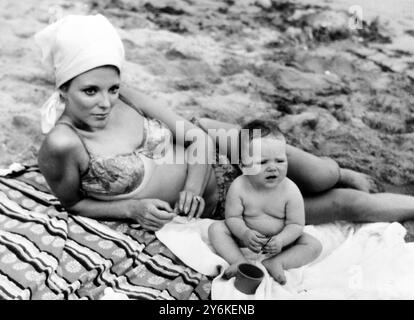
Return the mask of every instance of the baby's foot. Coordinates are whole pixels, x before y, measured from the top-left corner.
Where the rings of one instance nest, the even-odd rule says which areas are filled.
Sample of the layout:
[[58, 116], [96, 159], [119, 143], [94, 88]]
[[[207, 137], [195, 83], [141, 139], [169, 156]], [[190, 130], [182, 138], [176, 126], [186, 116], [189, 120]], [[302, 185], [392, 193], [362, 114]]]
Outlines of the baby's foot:
[[236, 263], [231, 265], [224, 271], [223, 278], [227, 280], [235, 276], [236, 276], [238, 265], [241, 263]]
[[271, 260], [266, 260], [262, 261], [263, 264], [269, 273], [278, 283], [282, 285], [286, 284], [286, 277], [283, 268], [283, 267], [280, 261], [269, 259]]
[[340, 179], [339, 184], [352, 188], [366, 192], [378, 192], [379, 188], [374, 179], [368, 175], [363, 173], [357, 172], [353, 170], [340, 168]]

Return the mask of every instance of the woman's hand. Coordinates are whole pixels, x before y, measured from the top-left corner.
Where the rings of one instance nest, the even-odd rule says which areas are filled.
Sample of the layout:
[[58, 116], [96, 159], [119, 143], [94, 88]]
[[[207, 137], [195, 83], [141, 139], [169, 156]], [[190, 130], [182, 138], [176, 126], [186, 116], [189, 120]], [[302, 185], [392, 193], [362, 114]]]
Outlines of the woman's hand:
[[129, 218], [130, 218], [138, 222], [144, 229], [152, 231], [157, 231], [167, 223], [173, 219], [176, 215], [170, 205], [166, 202], [162, 200], [156, 199], [142, 199], [140, 200], [130, 200]]
[[175, 206], [174, 211], [179, 214], [186, 215], [190, 219], [194, 217], [199, 218], [203, 212], [205, 207], [205, 202], [202, 197], [197, 195], [191, 191], [184, 190], [180, 192], [179, 196], [179, 200], [177, 202]]

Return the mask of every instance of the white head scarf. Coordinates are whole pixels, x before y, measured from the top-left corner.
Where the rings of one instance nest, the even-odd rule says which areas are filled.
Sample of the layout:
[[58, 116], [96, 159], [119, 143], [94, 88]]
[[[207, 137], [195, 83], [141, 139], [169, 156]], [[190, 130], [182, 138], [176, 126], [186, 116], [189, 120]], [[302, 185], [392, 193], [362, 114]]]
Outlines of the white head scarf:
[[[124, 60], [124, 48], [121, 40], [117, 32], [110, 22], [101, 14], [87, 16], [75, 15], [67, 16], [50, 25], [35, 35], [35, 41], [42, 50], [43, 62], [48, 68], [52, 69], [55, 76], [56, 89], [69, 80], [87, 71], [103, 65], [114, 65], [121, 71]], [[65, 106], [61, 99], [57, 89], [41, 108], [41, 125], [43, 133], [48, 133], [53, 127], [64, 111]]]

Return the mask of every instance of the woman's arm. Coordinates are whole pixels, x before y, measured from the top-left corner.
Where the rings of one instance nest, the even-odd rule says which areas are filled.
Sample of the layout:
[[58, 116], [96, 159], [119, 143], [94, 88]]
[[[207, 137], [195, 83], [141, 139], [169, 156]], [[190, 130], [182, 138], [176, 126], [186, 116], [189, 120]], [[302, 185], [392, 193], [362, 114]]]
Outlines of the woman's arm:
[[107, 218], [114, 219], [131, 219], [139, 223], [145, 230], [155, 231], [159, 230], [163, 225], [172, 220], [175, 215], [171, 207], [167, 202], [157, 199], [135, 199], [108, 201], [102, 201], [86, 198], [66, 209], [70, 213], [97, 219], [103, 219]]
[[[206, 139], [211, 139], [204, 131], [193, 124], [191, 122], [180, 116], [168, 108], [163, 100], [149, 97], [149, 96], [123, 84], [120, 91], [120, 95], [130, 102], [131, 106], [151, 117], [160, 120], [167, 125], [174, 135], [176, 143], [185, 146], [197, 139], [199, 137], [203, 137]], [[203, 143], [207, 143], [204, 140]]]
[[155, 199], [103, 201], [88, 198], [84, 198], [80, 191], [80, 163], [79, 159], [82, 153], [82, 147], [76, 136], [65, 128], [59, 128], [47, 136], [39, 152], [38, 163], [41, 171], [53, 192], [68, 212], [96, 219], [132, 219], [137, 221], [141, 224], [143, 228], [150, 230], [157, 230], [173, 218], [174, 215], [168, 203]]

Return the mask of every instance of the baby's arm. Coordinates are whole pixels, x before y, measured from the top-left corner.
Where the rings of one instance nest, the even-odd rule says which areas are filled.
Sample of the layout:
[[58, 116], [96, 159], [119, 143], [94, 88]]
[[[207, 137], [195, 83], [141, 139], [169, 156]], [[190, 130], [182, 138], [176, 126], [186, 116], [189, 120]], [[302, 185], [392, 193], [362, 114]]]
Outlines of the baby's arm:
[[267, 238], [259, 232], [255, 230], [249, 228], [246, 224], [243, 218], [244, 207], [241, 196], [241, 182], [240, 177], [233, 181], [229, 189], [226, 197], [225, 214], [225, 222], [228, 228], [234, 236], [240, 240], [243, 244], [255, 252], [259, 252], [264, 244], [267, 240]]
[[[283, 247], [287, 246], [295, 241], [303, 234], [303, 230], [305, 223], [305, 218], [304, 201], [300, 191], [298, 187], [293, 182], [289, 180], [287, 188], [287, 202], [285, 207], [286, 209], [285, 225], [281, 232], [271, 238], [273, 239], [268, 242], [264, 249], [266, 252], [279, 253]], [[277, 247], [277, 250], [274, 248]]]

